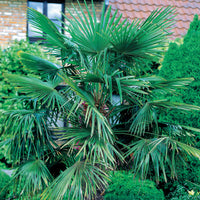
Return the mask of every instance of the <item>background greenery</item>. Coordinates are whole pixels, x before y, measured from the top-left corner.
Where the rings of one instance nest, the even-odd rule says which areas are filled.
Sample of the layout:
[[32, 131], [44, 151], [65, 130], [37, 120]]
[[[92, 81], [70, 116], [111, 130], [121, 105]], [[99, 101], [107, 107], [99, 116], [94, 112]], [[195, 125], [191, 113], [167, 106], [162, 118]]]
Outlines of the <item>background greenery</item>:
[[133, 179], [134, 175], [132, 173], [123, 171], [114, 171], [111, 176], [111, 180], [108, 187], [105, 192], [104, 199], [107, 200], [149, 200], [153, 199], [158, 200], [163, 200], [165, 199], [163, 191], [156, 188], [156, 184], [152, 181], [148, 180], [140, 180], [137, 178]]
[[11, 190], [10, 183], [11, 179], [7, 174], [2, 171], [1, 172], [1, 167], [0, 170], [0, 199], [3, 200], [7, 198], [5, 197], [9, 195], [9, 190]]
[[[23, 51], [29, 53], [33, 55], [38, 56], [44, 59], [46, 59], [55, 63], [59, 63], [59, 61], [53, 56], [47, 53], [42, 46], [37, 43], [31, 44], [27, 41], [23, 40], [19, 41], [16, 40], [9, 44], [9, 47], [3, 50], [2, 48], [0, 51], [0, 83], [1, 81], [0, 88], [0, 109], [8, 110], [11, 109], [18, 109], [22, 107], [22, 104], [20, 100], [16, 102], [16, 98], [23, 94], [19, 92], [18, 92], [15, 87], [6, 80], [4, 76], [5, 73], [12, 74], [24, 75], [28, 77], [39, 77], [39, 75], [37, 74], [33, 74], [31, 70], [26, 68], [22, 63], [20, 59], [18, 52]], [[10, 155], [7, 154], [8, 149], [5, 145], [1, 145], [0, 152], [0, 161], [3, 161], [2, 165], [5, 169], [5, 163], [7, 166], [11, 166], [11, 160]], [[0, 142], [11, 137], [8, 132], [7, 135], [1, 135], [0, 140]], [[2, 129], [2, 121], [4, 118], [3, 114], [0, 117], [0, 129]], [[14, 97], [15, 101], [12, 101]]]
[[[193, 104], [199, 105], [200, 99], [199, 93], [200, 91], [200, 78], [199, 74], [200, 64], [200, 21], [196, 14], [192, 23], [191, 21], [190, 27], [185, 37], [184, 36], [183, 44], [178, 45], [175, 41], [169, 44], [169, 48], [164, 57], [164, 62], [163, 60], [162, 66], [159, 72], [159, 75], [167, 79], [179, 78], [188, 77], [193, 77], [194, 81], [185, 89], [181, 89], [177, 90], [176, 95], [170, 96], [170, 101], [176, 101]], [[167, 114], [168, 115], [163, 116], [164, 120], [174, 123], [184, 124], [198, 128], [200, 127], [200, 112], [196, 111], [185, 113], [175, 112], [173, 111]]]
[[[159, 72], [159, 75], [167, 79], [187, 77], [193, 77], [194, 81], [186, 88], [177, 90], [175, 95], [164, 96], [164, 98], [167, 98], [171, 101], [177, 101], [191, 104], [200, 105], [200, 78], [199, 74], [200, 70], [200, 20], [198, 19], [198, 15], [195, 15], [192, 23], [191, 21], [190, 27], [187, 33], [182, 42], [171, 42], [169, 45], [168, 51], [166, 52], [162, 66]], [[199, 188], [192, 183], [200, 184], [200, 163], [199, 159], [191, 158], [187, 157], [187, 164], [180, 163], [177, 170], [178, 178], [177, 180], [171, 180], [169, 179], [168, 183], [160, 183], [168, 197], [175, 195], [180, 196], [180, 191], [184, 197], [177, 197], [177, 199], [189, 199], [194, 197], [188, 195], [187, 191], [194, 189], [194, 191], [198, 191]], [[195, 111], [186, 113], [181, 113], [178, 111], [171, 111], [162, 116], [160, 120], [164, 121], [168, 121], [172, 123], [178, 124], [182, 124], [199, 128], [200, 126], [200, 115], [199, 111]], [[193, 132], [193, 136], [196, 140], [195, 146], [198, 148], [200, 147], [200, 136], [198, 132]], [[170, 176], [170, 173], [167, 175]]]
[[6, 80], [3, 75], [7, 73], [13, 74], [11, 73], [29, 76], [34, 77], [38, 77], [32, 73], [30, 69], [28, 69], [24, 66], [20, 60], [19, 54], [18, 53], [19, 51], [23, 51], [42, 58], [54, 62], [58, 63], [58, 62], [55, 57], [54, 57], [46, 52], [44, 50], [38, 43], [31, 44], [27, 41], [22, 40], [20, 41], [14, 41], [10, 43], [9, 48], [3, 49], [5, 50], [0, 50], [0, 79], [1, 83], [0, 88], [0, 109], [8, 109], [14, 102], [11, 103], [10, 99], [17, 96], [19, 94], [16, 90], [13, 85], [12, 85], [7, 81]]

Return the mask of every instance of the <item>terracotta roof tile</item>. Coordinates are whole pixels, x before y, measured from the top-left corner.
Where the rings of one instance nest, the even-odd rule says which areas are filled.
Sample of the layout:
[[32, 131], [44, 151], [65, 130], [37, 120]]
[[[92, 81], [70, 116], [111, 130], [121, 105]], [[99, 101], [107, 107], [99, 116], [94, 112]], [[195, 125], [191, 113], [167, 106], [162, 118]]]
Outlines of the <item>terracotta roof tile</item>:
[[182, 36], [186, 33], [191, 21], [193, 20], [194, 14], [200, 14], [200, 1], [198, 0], [110, 0], [109, 2], [112, 7], [112, 9], [111, 13], [113, 14], [116, 9], [118, 9], [119, 14], [123, 14], [122, 20], [123, 19], [128, 18], [130, 22], [131, 21], [137, 18], [141, 19], [145, 19], [149, 16], [152, 11], [158, 8], [166, 7], [170, 5], [175, 7], [177, 11], [176, 12], [177, 16], [176, 17], [176, 22], [172, 30], [173, 34], [173, 38]]

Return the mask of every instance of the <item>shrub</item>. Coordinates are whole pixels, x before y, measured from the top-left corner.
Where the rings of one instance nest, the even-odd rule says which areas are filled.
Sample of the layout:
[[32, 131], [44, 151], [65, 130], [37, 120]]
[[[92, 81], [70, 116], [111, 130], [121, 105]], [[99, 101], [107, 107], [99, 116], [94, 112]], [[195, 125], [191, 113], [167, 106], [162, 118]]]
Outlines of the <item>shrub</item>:
[[[43, 48], [36, 43], [34, 44], [29, 44], [29, 42], [22, 40], [20, 41], [15, 41], [11, 43], [9, 48], [2, 50], [0, 48], [0, 83], [1, 81], [0, 88], [0, 109], [8, 110], [12, 105], [12, 108], [17, 109], [21, 107], [21, 102], [18, 101], [16, 102], [11, 101], [10, 99], [15, 97], [19, 95], [19, 94], [13, 86], [8, 82], [6, 80], [3, 75], [5, 73], [12, 73], [21, 75], [34, 76], [38, 76], [37, 74], [35, 75], [29, 70], [23, 66], [23, 65], [18, 54], [19, 51], [23, 51], [27, 53], [31, 53], [32, 55], [37, 56], [41, 58], [46, 59], [50, 61], [58, 63], [58, 60], [53, 56], [51, 56], [45, 52]], [[10, 155], [6, 153], [8, 150], [6, 146], [1, 146], [0, 151], [0, 161], [6, 162], [7, 166], [8, 164], [8, 167], [11, 161]], [[11, 136], [7, 135], [5, 136], [1, 136], [0, 138], [0, 142], [4, 141], [5, 140]], [[3, 119], [3, 115], [1, 115], [0, 118], [0, 129], [2, 129], [2, 125], [1, 120]]]
[[107, 200], [148, 200], [153, 199], [158, 200], [162, 200], [164, 199], [164, 195], [162, 190], [158, 190], [154, 182], [149, 180], [141, 181], [137, 179], [133, 179], [133, 174], [119, 171], [115, 171], [111, 178], [111, 181], [105, 193], [104, 199]]
[[[199, 106], [200, 98], [199, 94], [200, 82], [199, 70], [200, 68], [200, 21], [197, 15], [195, 15], [194, 19], [190, 26], [189, 30], [184, 38], [183, 43], [179, 45], [175, 42], [171, 43], [168, 50], [165, 55], [161, 70], [160, 69], [159, 75], [167, 79], [181, 78], [186, 77], [193, 77], [194, 80], [187, 89], [179, 89], [178, 92], [180, 95], [167, 96], [171, 101], [175, 101], [182, 102], [189, 104], [194, 104]], [[199, 178], [200, 173], [199, 169], [200, 163], [198, 159], [188, 158], [188, 165], [184, 167], [178, 167], [177, 172], [179, 179], [175, 181], [173, 179], [166, 184], [162, 186], [166, 191], [166, 193], [171, 192], [175, 192], [178, 185], [184, 185], [189, 191], [192, 187], [187, 180], [199, 184], [200, 182]], [[192, 112], [186, 114], [178, 111], [167, 112], [169, 113], [163, 117], [159, 120], [171, 122], [173, 124], [184, 124], [188, 126], [200, 127], [200, 114], [198, 111]], [[195, 137], [198, 142], [200, 138], [199, 134], [196, 134]], [[200, 143], [196, 142], [196, 147], [200, 147]], [[187, 194], [184, 198], [186, 198]]]
[[[200, 79], [199, 73], [200, 65], [200, 22], [197, 15], [195, 15], [194, 19], [190, 26], [189, 30], [184, 39], [183, 44], [179, 45], [176, 43], [171, 43], [167, 52], [164, 59], [161, 70], [160, 69], [159, 75], [167, 79], [182, 78], [189, 77], [193, 77], [194, 80], [187, 89], [180, 89], [178, 92], [182, 95], [174, 95], [170, 99], [172, 101], [183, 102], [185, 103], [199, 105], [200, 99], [199, 93]], [[170, 121], [174, 123], [184, 124], [195, 127], [200, 127], [200, 113], [196, 111], [194, 112], [187, 113], [187, 115], [177, 111], [173, 111], [163, 117], [166, 121]]]
[[17, 94], [15, 88], [9, 83], [6, 80], [3, 76], [4, 73], [6, 73], [23, 74], [29, 76], [33, 76], [33, 72], [32, 74], [31, 71], [24, 67], [20, 60], [20, 58], [18, 54], [19, 51], [23, 51], [27, 53], [31, 53], [33, 55], [38, 56], [41, 58], [49, 60], [53, 62], [58, 62], [55, 57], [47, 55], [44, 50], [37, 43], [33, 44], [30, 44], [26, 41], [22, 40], [20, 41], [15, 41], [11, 44], [9, 48], [2, 50], [0, 50], [0, 69], [1, 73], [0, 76], [0, 80], [1, 84], [0, 85], [0, 109], [7, 109], [12, 103], [6, 99], [8, 99], [8, 97], [15, 97]]
[[[6, 168], [6, 164], [2, 162], [0, 162], [0, 168], [5, 169]], [[2, 157], [1, 153], [0, 155], [0, 159]]]
[[174, 198], [177, 197], [177, 198], [182, 195], [177, 193], [180, 191], [184, 191], [184, 196], [186, 195], [188, 196], [187, 190], [188, 191], [194, 190], [197, 191], [199, 190], [198, 186], [200, 182], [200, 163], [198, 159], [193, 158], [189, 158], [186, 166], [185, 164], [178, 162], [177, 165], [176, 172], [178, 176], [178, 179], [174, 179], [169, 177], [171, 176], [170, 169], [169, 171], [168, 169], [166, 174], [168, 178], [168, 180], [166, 183], [161, 177], [161, 181], [159, 183], [159, 188], [163, 189], [164, 193], [165, 194], [167, 199], [171, 199], [173, 196]]
[[3, 199], [1, 200], [5, 199], [7, 194], [9, 190], [8, 184], [9, 184], [11, 178], [5, 173], [0, 169], [0, 184], [1, 182], [0, 187], [0, 199]]
[[173, 193], [170, 194], [171, 196], [170, 200], [200, 200], [200, 196], [198, 192], [196, 192], [193, 190], [190, 191], [185, 188], [184, 186], [178, 185], [176, 189]]

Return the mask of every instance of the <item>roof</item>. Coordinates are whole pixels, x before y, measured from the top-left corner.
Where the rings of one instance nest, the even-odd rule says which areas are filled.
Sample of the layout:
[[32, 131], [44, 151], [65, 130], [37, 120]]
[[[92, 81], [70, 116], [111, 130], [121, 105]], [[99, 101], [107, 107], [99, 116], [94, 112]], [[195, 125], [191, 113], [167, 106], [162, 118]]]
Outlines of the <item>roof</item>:
[[118, 15], [122, 14], [122, 19], [128, 18], [130, 22], [131, 21], [136, 18], [142, 19], [146, 19], [154, 9], [170, 6], [174, 6], [176, 8], [176, 12], [177, 16], [175, 18], [175, 23], [173, 26], [172, 32], [173, 32], [172, 36], [173, 40], [175, 38], [184, 36], [186, 34], [189, 27], [191, 21], [193, 21], [194, 15], [200, 13], [200, 1], [198, 0], [110, 0], [109, 3], [111, 5], [112, 9], [111, 14], [115, 14], [114, 13], [117, 8], [118, 12]]

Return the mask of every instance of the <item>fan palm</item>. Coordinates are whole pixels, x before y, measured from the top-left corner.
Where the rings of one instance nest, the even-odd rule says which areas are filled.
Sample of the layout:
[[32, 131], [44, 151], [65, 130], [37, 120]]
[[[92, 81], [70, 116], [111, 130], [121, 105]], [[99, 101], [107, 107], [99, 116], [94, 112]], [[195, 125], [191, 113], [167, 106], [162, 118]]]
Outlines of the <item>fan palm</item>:
[[[191, 82], [192, 78], [169, 80], [147, 74], [145, 70], [145, 62], [151, 61], [160, 56], [173, 21], [174, 9], [170, 7], [154, 11], [146, 20], [136, 20], [130, 23], [126, 20], [121, 21], [121, 16], [117, 17], [117, 10], [111, 18], [111, 8], [105, 13], [103, 7], [100, 22], [96, 17], [94, 4], [91, 13], [85, 3], [86, 13], [81, 6], [79, 11], [74, 7], [78, 19], [69, 11], [71, 17], [64, 16], [68, 23], [64, 23], [64, 31], [67, 31], [69, 36], [62, 34], [50, 20], [34, 9], [29, 9], [28, 15], [30, 16], [32, 25], [41, 33], [45, 43], [60, 60], [60, 66], [23, 52], [19, 52], [22, 63], [34, 73], [40, 74], [41, 79], [8, 74], [4, 75], [9, 81], [16, 85], [18, 90], [24, 94], [20, 99], [25, 109], [19, 110], [2, 111], [6, 116], [4, 133], [10, 132], [14, 137], [9, 141], [9, 152], [12, 156], [15, 164], [22, 164], [15, 177], [17, 181], [22, 179], [18, 178], [25, 173], [28, 178], [27, 188], [21, 191], [27, 194], [41, 193], [41, 199], [91, 199], [106, 187], [108, 179], [107, 172], [117, 169], [119, 165], [125, 165], [129, 162], [134, 173], [138, 173], [143, 178], [147, 177], [151, 167], [158, 182], [161, 173], [165, 175], [166, 167], [171, 168], [172, 176], [176, 176], [176, 159], [185, 159], [185, 154], [200, 157], [200, 151], [192, 147], [193, 135], [189, 131], [200, 131], [197, 129], [160, 121], [159, 116], [172, 109], [179, 109], [185, 112], [199, 110], [199, 107], [175, 102], [170, 102], [166, 99], [160, 99], [160, 93], [175, 93], [176, 88], [183, 88]], [[58, 127], [58, 120], [65, 122], [65, 127]], [[36, 163], [38, 168], [31, 171], [31, 166]], [[38, 169], [40, 173], [35, 181], [35, 173]], [[36, 182], [42, 185], [36, 187]], [[54, 176], [53, 182], [50, 173]]]

